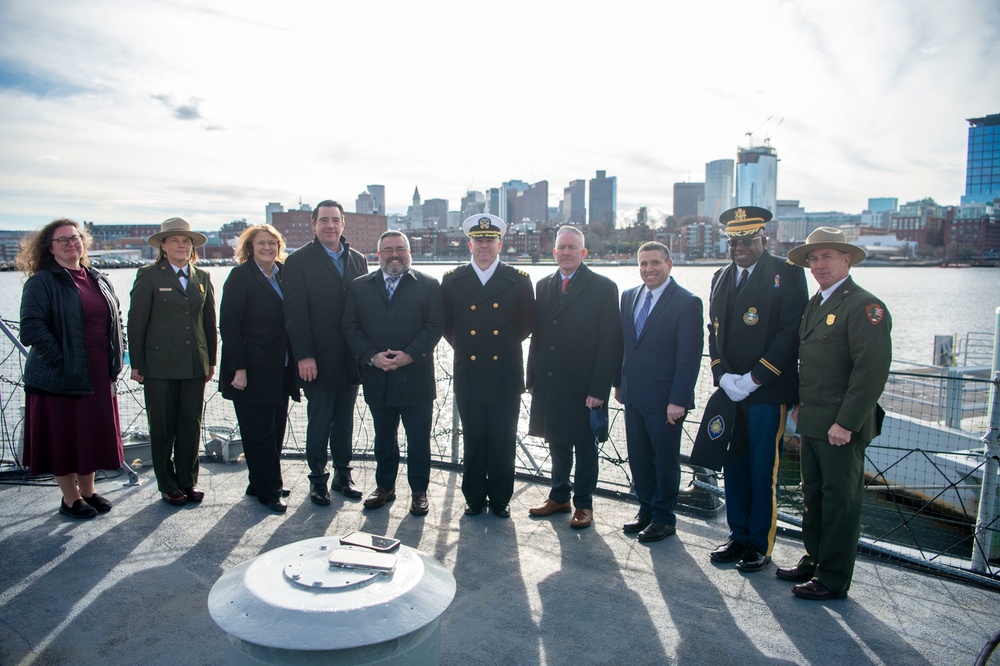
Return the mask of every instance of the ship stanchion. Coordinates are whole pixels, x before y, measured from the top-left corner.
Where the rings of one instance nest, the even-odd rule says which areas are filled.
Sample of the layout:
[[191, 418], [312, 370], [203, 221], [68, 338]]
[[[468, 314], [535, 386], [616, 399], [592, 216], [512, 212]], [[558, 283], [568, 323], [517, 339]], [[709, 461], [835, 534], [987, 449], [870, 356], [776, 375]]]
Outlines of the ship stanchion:
[[989, 413], [989, 427], [983, 439], [986, 457], [983, 472], [973, 548], [971, 568], [974, 572], [989, 573], [990, 561], [1000, 556], [1000, 524], [997, 524], [998, 498], [998, 478], [1000, 478], [1000, 306], [995, 310], [995, 321], [992, 369], [992, 383]]

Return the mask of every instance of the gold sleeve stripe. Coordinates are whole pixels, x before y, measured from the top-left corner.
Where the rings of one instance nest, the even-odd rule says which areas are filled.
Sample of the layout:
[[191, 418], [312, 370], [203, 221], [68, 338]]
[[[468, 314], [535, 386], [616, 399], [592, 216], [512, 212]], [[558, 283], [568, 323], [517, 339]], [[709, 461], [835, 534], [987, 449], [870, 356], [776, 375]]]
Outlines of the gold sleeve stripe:
[[779, 376], [781, 375], [781, 371], [774, 366], [765, 359], [761, 358], [759, 362], [776, 375]]
[[710, 368], [715, 366], [716, 365], [721, 363], [721, 360], [719, 359], [714, 359], [716, 360], [712, 360], [710, 364]]

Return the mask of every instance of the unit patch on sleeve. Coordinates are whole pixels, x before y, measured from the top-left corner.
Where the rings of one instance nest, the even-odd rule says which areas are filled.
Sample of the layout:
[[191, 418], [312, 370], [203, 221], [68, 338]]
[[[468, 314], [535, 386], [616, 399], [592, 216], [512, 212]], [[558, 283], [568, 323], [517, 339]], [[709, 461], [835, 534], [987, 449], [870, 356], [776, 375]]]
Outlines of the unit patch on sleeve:
[[872, 303], [865, 308], [865, 312], [868, 319], [872, 325], [878, 325], [883, 319], [885, 314], [884, 307], [880, 304], [876, 303]]

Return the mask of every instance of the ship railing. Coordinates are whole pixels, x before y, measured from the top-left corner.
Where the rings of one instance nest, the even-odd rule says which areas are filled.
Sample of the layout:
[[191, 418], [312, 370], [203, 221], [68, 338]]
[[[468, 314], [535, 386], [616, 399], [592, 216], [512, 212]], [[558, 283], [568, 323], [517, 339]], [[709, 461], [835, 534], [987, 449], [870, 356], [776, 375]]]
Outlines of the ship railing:
[[[949, 374], [947, 370], [906, 366], [892, 372], [881, 403], [888, 413], [885, 430], [866, 450], [866, 490], [862, 521], [862, 548], [871, 554], [918, 566], [940, 575], [963, 577], [1000, 587], [1000, 523], [996, 501], [980, 516], [983, 478], [995, 492], [998, 481], [996, 453], [989, 455], [986, 438], [997, 435], [997, 424], [989, 422], [988, 397], [998, 384], [995, 378]], [[20, 464], [24, 398], [22, 379], [24, 356], [12, 337], [0, 336], [0, 448], [0, 481], [50, 483], [51, 479], [31, 479]], [[435, 354], [437, 385], [431, 443], [433, 464], [460, 469], [462, 461], [461, 428], [453, 400], [450, 347], [442, 342]], [[203, 420], [204, 460], [239, 464], [242, 459], [242, 444], [232, 403], [222, 398], [217, 380], [211, 382], [206, 393]], [[127, 367], [117, 385], [126, 461], [148, 480], [150, 459], [147, 422], [142, 387], [132, 381]], [[612, 401], [608, 441], [599, 444], [600, 468], [599, 494], [629, 500], [633, 493], [622, 410]], [[794, 534], [801, 525], [802, 493], [798, 464], [798, 440], [789, 419], [780, 466], [779, 515], [783, 529]], [[679, 509], [695, 515], [716, 515], [724, 511], [724, 474], [684, 465]], [[544, 483], [549, 481], [551, 466], [546, 442], [527, 434], [530, 395], [523, 395], [515, 466], [519, 477]], [[354, 450], [357, 459], [374, 459], [374, 429], [362, 394], [355, 405]], [[306, 409], [304, 400], [290, 405], [284, 456], [305, 458]], [[701, 406], [686, 419], [681, 458], [689, 454], [702, 417]], [[702, 406], [713, 390], [706, 356], [696, 390], [697, 402]], [[15, 321], [3, 325], [16, 332]], [[948, 419], [952, 411], [962, 416]]]

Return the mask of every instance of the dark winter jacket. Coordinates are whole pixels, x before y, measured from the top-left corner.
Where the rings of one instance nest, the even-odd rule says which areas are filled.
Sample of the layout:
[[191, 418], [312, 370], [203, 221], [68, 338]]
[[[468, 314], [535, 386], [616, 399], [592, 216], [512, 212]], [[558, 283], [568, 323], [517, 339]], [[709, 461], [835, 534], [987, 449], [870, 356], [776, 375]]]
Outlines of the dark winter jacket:
[[[26, 387], [53, 393], [68, 395], [93, 394], [94, 388], [90, 380], [87, 363], [86, 340], [82, 308], [78, 289], [71, 275], [59, 264], [38, 271], [27, 279], [23, 288], [20, 311], [20, 341], [30, 347], [23, 376]], [[110, 309], [111, 315], [108, 335], [110, 344], [108, 373], [112, 381], [116, 380], [122, 369], [123, 332], [118, 300], [107, 277], [93, 268], [86, 267], [87, 275], [95, 280]]]

